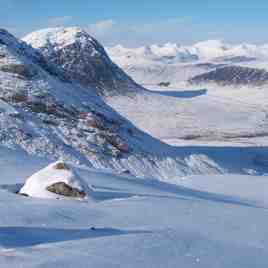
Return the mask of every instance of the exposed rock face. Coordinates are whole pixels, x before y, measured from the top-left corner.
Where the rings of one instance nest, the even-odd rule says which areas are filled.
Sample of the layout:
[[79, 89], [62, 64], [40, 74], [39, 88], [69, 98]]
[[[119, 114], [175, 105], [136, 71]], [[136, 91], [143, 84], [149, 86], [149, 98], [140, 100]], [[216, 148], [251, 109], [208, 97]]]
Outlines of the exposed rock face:
[[158, 86], [163, 87], [169, 87], [170, 86], [170, 82], [162, 82], [158, 84]]
[[59, 66], [62, 66], [68, 79], [74, 80], [86, 87], [90, 88], [94, 87], [99, 95], [112, 95], [123, 94], [127, 92], [135, 91], [139, 86], [115, 64], [110, 59], [101, 44], [86, 32], [79, 28], [74, 27], [70, 28], [61, 28], [47, 29], [31, 33], [24, 38], [26, 42], [39, 50], [47, 60]]
[[70, 186], [63, 182], [57, 182], [47, 187], [46, 189], [51, 192], [57, 194], [64, 196], [76, 198], [84, 198], [86, 195], [86, 193]]
[[216, 70], [200, 75], [196, 76], [189, 80], [190, 83], [195, 84], [200, 84], [209, 82], [213, 82], [223, 86], [230, 85], [235, 85], [240, 86], [247, 85], [260, 86], [266, 84], [268, 81], [268, 73], [266, 70], [237, 66], [228, 66], [221, 68], [217, 68]]
[[54, 169], [59, 170], [69, 170], [69, 169], [65, 163], [61, 161], [57, 162], [54, 166]]
[[2, 65], [0, 66], [0, 70], [4, 72], [16, 74], [23, 78], [28, 79], [29, 79], [33, 78], [36, 73], [32, 70], [35, 70], [30, 68], [32, 67], [20, 64], [8, 64], [6, 65]]
[[17, 103], [26, 102], [28, 99], [28, 95], [27, 91], [24, 91], [20, 90], [18, 91], [17, 91], [12, 94], [11, 95], [10, 101], [11, 100], [13, 102]]

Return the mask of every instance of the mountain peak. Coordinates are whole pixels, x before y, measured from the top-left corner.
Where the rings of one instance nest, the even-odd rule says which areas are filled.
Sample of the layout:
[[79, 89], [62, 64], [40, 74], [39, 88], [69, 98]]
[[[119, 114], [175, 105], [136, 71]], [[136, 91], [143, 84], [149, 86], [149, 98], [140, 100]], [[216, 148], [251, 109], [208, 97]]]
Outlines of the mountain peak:
[[104, 48], [99, 42], [92, 37], [84, 30], [78, 27], [70, 27], [66, 28], [52, 28], [40, 30], [27, 35], [23, 40], [40, 51], [47, 60], [63, 68], [68, 79], [75, 81], [88, 88], [95, 88], [97, 93], [101, 95], [110, 95], [123, 94], [127, 91], [138, 88], [138, 85], [117, 66], [111, 61]]
[[64, 47], [72, 44], [76, 42], [80, 42], [80, 43], [84, 44], [87, 42], [96, 42], [86, 31], [81, 28], [77, 27], [58, 27], [56, 28], [48, 28], [36, 31], [36, 32], [31, 33], [23, 38], [27, 43], [32, 43], [30, 44], [34, 47], [41, 47], [47, 45], [48, 42], [52, 44], [56, 44], [61, 47]]

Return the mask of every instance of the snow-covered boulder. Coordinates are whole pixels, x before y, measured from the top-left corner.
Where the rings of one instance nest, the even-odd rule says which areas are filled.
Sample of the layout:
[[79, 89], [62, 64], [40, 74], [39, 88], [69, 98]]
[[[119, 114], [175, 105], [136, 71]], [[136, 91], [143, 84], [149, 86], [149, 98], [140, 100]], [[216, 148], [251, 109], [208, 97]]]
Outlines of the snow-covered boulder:
[[87, 184], [71, 167], [71, 166], [62, 161], [58, 161], [53, 163], [29, 177], [19, 193], [23, 195], [39, 198], [53, 198], [58, 199], [67, 197], [72, 198], [83, 199], [87, 199], [90, 195], [91, 190]]

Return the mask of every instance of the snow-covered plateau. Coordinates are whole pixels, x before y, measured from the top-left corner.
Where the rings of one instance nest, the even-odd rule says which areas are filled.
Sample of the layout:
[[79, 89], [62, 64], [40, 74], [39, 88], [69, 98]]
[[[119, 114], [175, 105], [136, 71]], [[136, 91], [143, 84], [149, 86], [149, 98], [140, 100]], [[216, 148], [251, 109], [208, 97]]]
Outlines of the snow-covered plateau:
[[[268, 110], [266, 78], [265, 64], [268, 54], [266, 46], [243, 45], [233, 46], [217, 41], [202, 42], [190, 47], [169, 44], [162, 46], [154, 45], [146, 48], [128, 49], [119, 46], [105, 50], [93, 37], [77, 27], [44, 29], [30, 34], [21, 41], [4, 30], [0, 30], [0, 233], [0, 267], [78, 268], [97, 267], [128, 267], [239, 268], [268, 267], [268, 261]], [[136, 83], [146, 85], [146, 89]]]

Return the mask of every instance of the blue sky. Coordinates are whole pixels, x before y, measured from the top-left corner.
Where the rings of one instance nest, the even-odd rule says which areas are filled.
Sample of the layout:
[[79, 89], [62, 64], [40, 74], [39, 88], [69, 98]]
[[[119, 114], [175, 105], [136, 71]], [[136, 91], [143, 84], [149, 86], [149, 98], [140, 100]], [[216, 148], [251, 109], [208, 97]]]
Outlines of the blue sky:
[[258, 43], [268, 43], [268, 0], [251, 1], [247, 0], [227, 0], [223, 1], [213, 0], [189, 0], [185, 1], [177, 0], [98, 0], [6, 0], [0, 0], [0, 27], [6, 28], [17, 36], [22, 36], [27, 33], [41, 28], [61, 26], [80, 26], [86, 29], [106, 45], [112, 45], [120, 43], [129, 46], [135, 46], [154, 43], [176, 42], [186, 44], [209, 39], [221, 39], [231, 43], [245, 42]]

